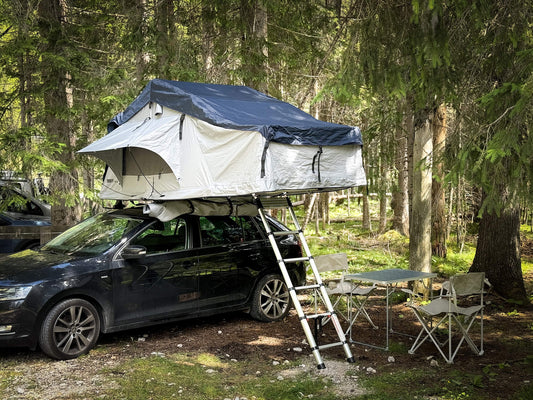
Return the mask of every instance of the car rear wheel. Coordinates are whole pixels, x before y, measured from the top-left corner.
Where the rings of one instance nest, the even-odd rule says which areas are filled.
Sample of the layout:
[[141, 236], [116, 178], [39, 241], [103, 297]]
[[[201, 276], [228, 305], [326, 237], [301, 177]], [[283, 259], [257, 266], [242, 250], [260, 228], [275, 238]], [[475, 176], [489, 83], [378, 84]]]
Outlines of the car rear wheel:
[[62, 301], [53, 307], [46, 316], [41, 327], [39, 342], [42, 351], [50, 357], [62, 360], [72, 359], [89, 352], [95, 345], [98, 339], [100, 328], [100, 320], [98, 312], [92, 304], [85, 300], [77, 298], [73, 298]]
[[268, 322], [277, 321], [282, 319], [288, 314], [290, 307], [290, 300], [289, 291], [282, 277], [276, 274], [270, 274], [262, 278], [259, 282], [254, 291], [252, 306], [249, 314], [254, 318], [261, 321]]

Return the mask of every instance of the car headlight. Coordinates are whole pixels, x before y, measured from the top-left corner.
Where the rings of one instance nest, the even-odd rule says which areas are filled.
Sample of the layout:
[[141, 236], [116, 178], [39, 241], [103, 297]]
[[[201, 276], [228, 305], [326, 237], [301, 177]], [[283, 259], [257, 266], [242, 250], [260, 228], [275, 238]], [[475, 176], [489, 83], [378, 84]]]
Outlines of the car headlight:
[[0, 287], [0, 301], [9, 301], [22, 300], [26, 298], [33, 286], [19, 286], [17, 287]]

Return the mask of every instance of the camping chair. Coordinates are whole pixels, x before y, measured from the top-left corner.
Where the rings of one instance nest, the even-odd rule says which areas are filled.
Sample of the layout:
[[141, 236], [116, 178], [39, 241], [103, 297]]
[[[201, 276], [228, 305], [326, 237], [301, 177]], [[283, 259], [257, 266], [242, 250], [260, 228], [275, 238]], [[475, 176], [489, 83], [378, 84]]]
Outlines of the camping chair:
[[[322, 255], [314, 257], [315, 262], [319, 273], [334, 271], [341, 273], [339, 278], [327, 280], [328, 285], [326, 288], [327, 295], [334, 299], [333, 306], [337, 314], [342, 316], [349, 324], [346, 332], [348, 332], [359, 315], [363, 315], [375, 330], [377, 327], [374, 323], [365, 309], [365, 305], [370, 295], [377, 286], [363, 286], [355, 284], [351, 281], [345, 279], [344, 277], [347, 272], [348, 266], [347, 255], [343, 253], [332, 254]], [[346, 311], [343, 311], [340, 306], [344, 297], [346, 304]], [[322, 319], [322, 325], [326, 324], [330, 318], [326, 318]]]
[[[485, 281], [485, 274], [481, 272], [455, 275], [451, 277], [449, 281], [444, 284], [440, 296], [426, 304], [417, 305], [412, 301], [409, 305], [413, 310], [422, 327], [409, 352], [412, 355], [428, 338], [432, 341], [447, 363], [452, 363], [461, 345], [466, 341], [473, 352], [478, 355], [483, 355], [483, 312], [484, 306], [483, 297]], [[480, 343], [479, 348], [474, 342], [469, 333], [474, 321], [479, 317], [480, 325]], [[458, 343], [454, 346], [452, 342], [453, 328], [454, 324], [460, 336]], [[447, 330], [447, 339], [442, 343], [438, 338], [439, 329]], [[475, 302], [475, 305], [462, 306], [466, 300]], [[442, 348], [448, 343], [447, 355]]]

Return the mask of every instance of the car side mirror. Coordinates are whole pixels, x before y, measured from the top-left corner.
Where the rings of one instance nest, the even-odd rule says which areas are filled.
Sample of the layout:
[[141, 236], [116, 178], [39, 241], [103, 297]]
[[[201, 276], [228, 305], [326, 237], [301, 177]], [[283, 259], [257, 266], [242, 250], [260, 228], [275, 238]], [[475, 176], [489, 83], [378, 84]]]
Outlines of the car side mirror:
[[122, 252], [122, 257], [125, 259], [137, 259], [142, 258], [146, 256], [147, 250], [145, 246], [137, 245], [130, 245], [125, 248]]

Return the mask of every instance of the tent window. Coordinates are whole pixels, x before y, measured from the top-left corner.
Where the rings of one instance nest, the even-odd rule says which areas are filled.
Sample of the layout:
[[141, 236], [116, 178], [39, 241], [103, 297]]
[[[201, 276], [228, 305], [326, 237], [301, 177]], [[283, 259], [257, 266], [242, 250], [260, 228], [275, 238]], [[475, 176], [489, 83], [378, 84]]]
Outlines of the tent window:
[[156, 153], [142, 148], [130, 147], [128, 148], [124, 148], [123, 159], [123, 169], [122, 174], [124, 175], [143, 176], [163, 174], [172, 172], [168, 164]]

